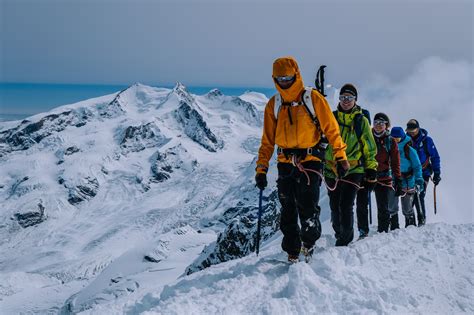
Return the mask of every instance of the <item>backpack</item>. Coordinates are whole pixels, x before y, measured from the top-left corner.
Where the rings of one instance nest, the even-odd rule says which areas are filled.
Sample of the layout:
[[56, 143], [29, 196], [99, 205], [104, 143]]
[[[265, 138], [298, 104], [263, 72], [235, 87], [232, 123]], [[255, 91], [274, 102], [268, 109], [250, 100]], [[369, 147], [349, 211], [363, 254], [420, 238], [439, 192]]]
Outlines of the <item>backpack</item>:
[[274, 103], [275, 101], [274, 108], [274, 116], [277, 121], [278, 116], [282, 106], [294, 106], [303, 105], [311, 119], [316, 126], [319, 133], [323, 136], [323, 134], [321, 130], [319, 121], [316, 115], [311, 95], [313, 88], [309, 87], [305, 87], [302, 96], [302, 102], [296, 102], [286, 103], [282, 102], [282, 97], [278, 92], [275, 96]]

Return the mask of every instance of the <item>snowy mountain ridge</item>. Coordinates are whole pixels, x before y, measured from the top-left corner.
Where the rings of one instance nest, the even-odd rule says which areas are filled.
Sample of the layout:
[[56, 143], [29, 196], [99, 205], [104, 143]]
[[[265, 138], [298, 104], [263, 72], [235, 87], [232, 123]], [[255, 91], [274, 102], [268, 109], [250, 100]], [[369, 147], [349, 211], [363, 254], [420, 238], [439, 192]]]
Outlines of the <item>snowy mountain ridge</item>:
[[[467, 293], [473, 285], [472, 248], [466, 240], [472, 239], [473, 225], [430, 224], [420, 229], [411, 228], [384, 235], [373, 234], [366, 240], [354, 243], [347, 248], [335, 248], [330, 226], [327, 195], [321, 191], [323, 235], [312, 263], [288, 266], [280, 249], [279, 205], [275, 188], [276, 172], [273, 159], [264, 196], [263, 245], [260, 258], [251, 253], [255, 247], [254, 237], [258, 197], [253, 181], [256, 155], [260, 139], [266, 96], [251, 91], [240, 96], [226, 96], [216, 89], [204, 95], [191, 95], [180, 82], [173, 89], [157, 88], [137, 84], [117, 93], [61, 107], [19, 122], [0, 123], [0, 295], [0, 309], [8, 314], [21, 313], [103, 314], [134, 313], [180, 314], [185, 313], [271, 313], [286, 314], [315, 312], [330, 313], [457, 313], [474, 311], [472, 294]], [[401, 289], [408, 283], [408, 290]]]

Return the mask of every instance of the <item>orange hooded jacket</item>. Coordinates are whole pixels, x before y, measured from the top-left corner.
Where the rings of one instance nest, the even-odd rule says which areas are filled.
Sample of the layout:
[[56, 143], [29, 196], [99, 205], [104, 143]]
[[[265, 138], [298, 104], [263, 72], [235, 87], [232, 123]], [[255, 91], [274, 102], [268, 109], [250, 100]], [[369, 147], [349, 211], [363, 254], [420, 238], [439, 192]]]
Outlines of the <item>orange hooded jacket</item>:
[[[263, 132], [260, 148], [258, 154], [257, 167], [256, 169], [257, 173], [266, 173], [269, 166], [269, 162], [274, 151], [275, 144], [279, 147], [284, 149], [295, 148], [306, 149], [314, 146], [320, 141], [321, 135], [308, 113], [303, 105], [291, 106], [282, 106], [277, 120], [275, 117], [274, 109], [275, 103], [274, 95], [268, 102], [265, 108]], [[336, 160], [346, 160], [347, 158], [345, 153], [346, 145], [341, 138], [339, 130], [339, 126], [325, 98], [314, 89], [311, 96], [315, 112], [320, 124], [321, 130], [326, 136], [333, 149]], [[282, 102], [295, 102], [300, 101], [304, 90], [304, 86], [297, 62], [293, 57], [283, 57], [275, 60], [273, 64], [273, 78], [280, 76], [296, 76], [295, 81], [288, 89], [282, 89], [276, 82], [275, 85], [282, 98]], [[290, 163], [292, 162], [282, 154], [278, 154], [278, 162]], [[308, 155], [300, 162], [313, 161], [321, 160], [315, 156]], [[288, 119], [291, 114], [292, 122]]]

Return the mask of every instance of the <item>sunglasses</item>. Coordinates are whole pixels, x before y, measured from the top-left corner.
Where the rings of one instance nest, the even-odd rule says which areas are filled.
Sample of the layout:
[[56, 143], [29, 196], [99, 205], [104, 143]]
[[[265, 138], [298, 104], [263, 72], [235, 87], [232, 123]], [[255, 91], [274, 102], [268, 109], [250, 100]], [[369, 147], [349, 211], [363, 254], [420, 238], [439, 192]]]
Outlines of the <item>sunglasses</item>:
[[285, 82], [289, 82], [294, 80], [295, 78], [294, 74], [293, 76], [283, 76], [275, 77], [274, 79], [278, 82], [280, 83]]
[[382, 120], [374, 120], [374, 125], [378, 125], [381, 126], [386, 124], [389, 122]]
[[340, 101], [351, 101], [355, 100], [356, 97], [354, 96], [350, 96], [340, 95], [339, 98]]

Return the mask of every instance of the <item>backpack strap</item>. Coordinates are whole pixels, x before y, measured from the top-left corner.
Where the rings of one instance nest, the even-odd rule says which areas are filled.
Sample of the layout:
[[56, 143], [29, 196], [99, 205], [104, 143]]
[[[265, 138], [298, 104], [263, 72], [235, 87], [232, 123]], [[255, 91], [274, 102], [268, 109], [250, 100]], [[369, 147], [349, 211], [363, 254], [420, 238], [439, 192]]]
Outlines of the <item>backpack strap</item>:
[[410, 151], [410, 142], [407, 142], [404, 147], [404, 151], [406, 159], [411, 162]]
[[[319, 132], [320, 130], [319, 120], [317, 119], [312, 99], [312, 87], [305, 87], [302, 96], [302, 102], [295, 102], [288, 104], [292, 106], [302, 105], [304, 106], [311, 119], [318, 129]], [[275, 119], [277, 119], [280, 111], [283, 104], [281, 95], [278, 93], [274, 95], [274, 113]]]
[[387, 137], [386, 146], [387, 154], [388, 152], [390, 157], [390, 154], [392, 142], [391, 143], [392, 138], [389, 134]]
[[274, 115], [275, 119], [278, 119], [278, 115], [281, 109], [282, 103], [282, 98], [280, 94], [278, 93], [274, 95]]
[[370, 114], [370, 112], [366, 109], [361, 108], [363, 114], [367, 119], [369, 123], [370, 126], [372, 124]]
[[362, 120], [364, 116], [363, 114], [359, 113], [355, 115], [353, 124], [356, 135], [359, 140], [359, 142], [362, 134]]

